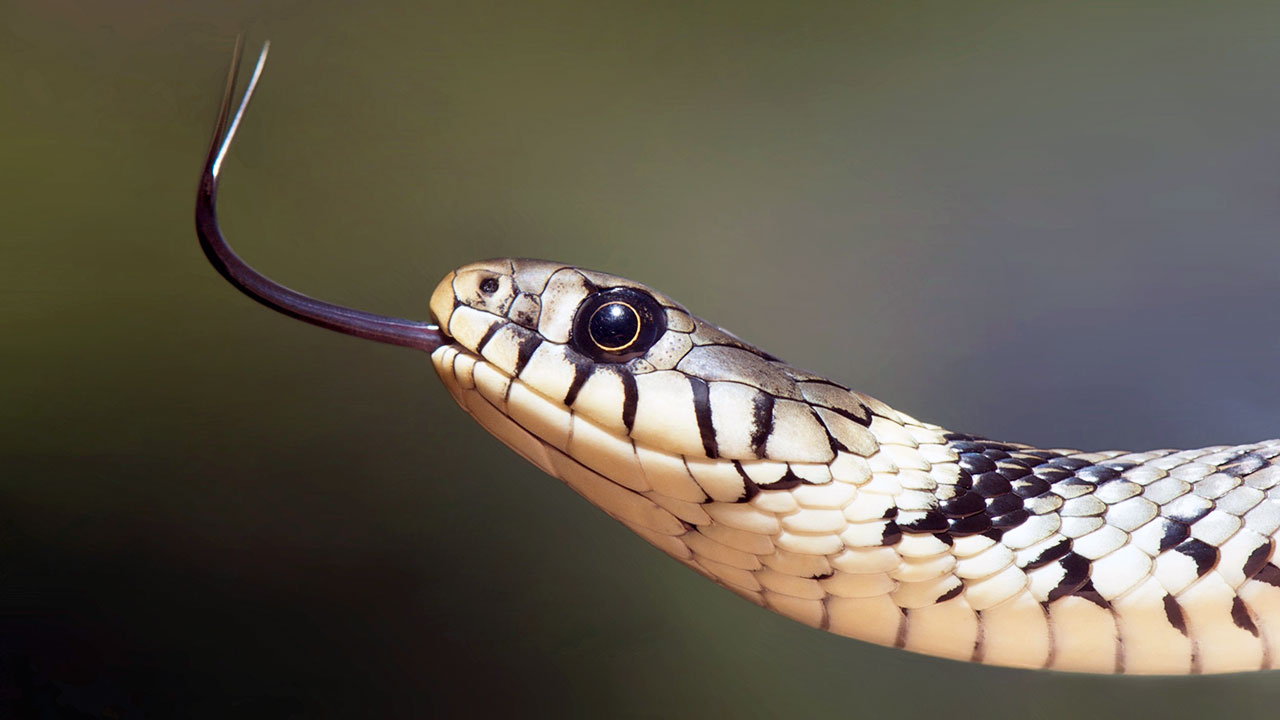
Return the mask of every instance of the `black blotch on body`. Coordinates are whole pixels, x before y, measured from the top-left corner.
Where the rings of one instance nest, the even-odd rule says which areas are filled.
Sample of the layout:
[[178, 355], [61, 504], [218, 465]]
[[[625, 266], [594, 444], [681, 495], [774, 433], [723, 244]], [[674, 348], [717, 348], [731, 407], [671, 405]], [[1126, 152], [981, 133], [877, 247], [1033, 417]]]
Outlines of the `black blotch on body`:
[[[994, 469], [971, 475], [973, 482], [973, 490], [984, 497], [992, 498], [1012, 492], [1012, 488], [1010, 481]], [[1013, 498], [1018, 501], [1019, 506], [1021, 506], [1021, 499], [1015, 495]], [[967, 455], [961, 457], [973, 457]]]
[[1028, 475], [1011, 481], [1012, 492], [1022, 498], [1027, 499], [1037, 497], [1050, 490], [1050, 483], [1043, 479], [1038, 477], [1033, 474]]
[[1174, 550], [1190, 558], [1196, 563], [1197, 577], [1202, 577], [1217, 565], [1220, 555], [1218, 548], [1193, 538], [1176, 546]]
[[1265, 563], [1261, 570], [1254, 575], [1254, 579], [1261, 581], [1276, 587], [1280, 587], [1280, 567], [1270, 563]]
[[986, 507], [985, 499], [976, 492], [968, 491], [946, 500], [942, 500], [939, 504], [940, 511], [950, 519], [959, 519], [982, 512]]
[[1007, 459], [997, 463], [997, 472], [1006, 479], [1010, 481], [1018, 480], [1031, 474], [1031, 468], [1025, 463], [1019, 460]]
[[687, 376], [692, 390], [693, 404], [696, 419], [704, 451], [707, 457], [713, 459], [718, 457], [718, 450], [716, 436], [712, 421], [712, 416], [709, 398], [709, 386], [705, 380], [691, 376]]
[[1184, 524], [1164, 518], [1157, 518], [1164, 522], [1164, 531], [1159, 546], [1159, 551], [1162, 552], [1171, 548], [1179, 544], [1189, 537], [1189, 532], [1190, 528]]
[[1184, 636], [1188, 635], [1187, 627], [1185, 621], [1185, 617], [1182, 608], [1173, 596], [1166, 594], [1163, 600], [1164, 609], [1168, 622]]
[[995, 517], [1002, 516], [1019, 511], [1024, 509], [1023, 503], [1022, 499], [1013, 494], [1009, 493], [994, 497], [987, 501], [986, 506], [986, 511], [988, 515]]
[[[975, 514], [970, 516], [951, 521], [949, 532], [952, 536], [960, 537], [985, 533], [992, 531], [991, 519], [983, 514]], [[994, 539], [998, 540], [1002, 536], [998, 534]]]
[[1259, 637], [1259, 631], [1242, 599], [1238, 596], [1234, 596], [1232, 604], [1231, 615], [1233, 621], [1236, 626], [1251, 633], [1255, 637]]
[[1010, 530], [1020, 525], [1028, 519], [1031, 515], [1024, 509], [1019, 509], [1012, 512], [993, 518], [992, 523], [993, 528], [1004, 530]]
[[997, 468], [995, 462], [979, 452], [965, 452], [960, 454], [959, 461], [960, 468], [973, 476], [988, 472], [994, 472]]
[[1069, 552], [1061, 558], [1058, 562], [1065, 571], [1057, 586], [1048, 592], [1046, 601], [1051, 602], [1057, 599], [1074, 593], [1088, 582], [1091, 563], [1087, 558], [1073, 552]]
[[1255, 577], [1264, 569], [1272, 555], [1274, 548], [1274, 541], [1268, 538], [1265, 543], [1261, 545], [1252, 552], [1243, 565], [1242, 571], [1245, 578], [1250, 579]]
[[929, 510], [922, 512], [913, 511], [909, 512], [899, 512], [898, 523], [903, 532], [918, 533], [937, 533], [947, 530], [949, 526], [947, 518], [940, 512], [936, 510]]
[[1030, 570], [1044, 566], [1067, 555], [1071, 551], [1072, 545], [1072, 541], [1068, 538], [1063, 538], [1062, 540], [1041, 552], [1037, 557], [1032, 560], [1023, 567], [1024, 570]]
[[885, 527], [882, 533], [881, 546], [890, 546], [895, 545], [901, 540], [902, 531], [895, 521], [890, 521], [885, 524]]

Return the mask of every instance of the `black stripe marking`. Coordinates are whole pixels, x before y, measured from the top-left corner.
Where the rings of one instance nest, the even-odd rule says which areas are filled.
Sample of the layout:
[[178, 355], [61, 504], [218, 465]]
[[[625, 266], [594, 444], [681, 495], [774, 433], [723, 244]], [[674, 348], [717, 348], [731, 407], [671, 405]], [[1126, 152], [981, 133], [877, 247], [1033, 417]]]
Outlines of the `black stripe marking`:
[[533, 354], [542, 343], [541, 337], [534, 333], [529, 333], [520, 333], [520, 338], [518, 342], [517, 355], [515, 366], [515, 376], [518, 377], [529, 362]]
[[491, 324], [475, 347], [475, 353], [482, 355], [485, 347], [492, 339], [506, 324], [502, 322], [498, 321]]
[[692, 391], [694, 411], [705, 455], [709, 458], [714, 459], [718, 457], [718, 450], [715, 432], [712, 422], [712, 416], [709, 398], [709, 386], [705, 380], [687, 375]]
[[628, 434], [633, 430], [638, 402], [638, 388], [634, 375], [623, 368], [618, 374], [622, 383], [624, 396], [623, 400], [622, 419]]
[[752, 452], [758, 457], [763, 458], [765, 454], [765, 446], [773, 427], [773, 408], [775, 400], [772, 395], [760, 392], [753, 399], [753, 427], [750, 441]]
[[581, 389], [594, 370], [595, 366], [593, 362], [575, 353], [571, 352], [566, 354], [566, 357], [574, 367], [574, 374], [564, 399], [564, 405], [572, 406]]
[[1163, 600], [1164, 609], [1168, 622], [1184, 636], [1188, 636], [1188, 633], [1182, 608], [1173, 596], [1166, 594]]
[[760, 493], [760, 487], [750, 478], [742, 467], [739, 461], [734, 460], [733, 465], [743, 481], [744, 485], [744, 491], [742, 496], [734, 502], [741, 503], [748, 502]]
[[1052, 667], [1056, 661], [1057, 651], [1057, 629], [1053, 623], [1046, 603], [1040, 603], [1042, 614], [1046, 621], [1048, 632], [1049, 648], [1046, 660], [1041, 667], [1046, 668]]
[[983, 617], [983, 611], [977, 611], [975, 614], [978, 620], [977, 631], [973, 651], [970, 658], [970, 662], [977, 663], [982, 663], [985, 655], [985, 637]]
[[909, 610], [905, 608], [901, 608], [901, 617], [894, 642], [894, 647], [901, 649], [905, 647], [907, 636], [909, 620]]
[[1231, 613], [1232, 620], [1236, 626], [1251, 633], [1255, 637], [1259, 637], [1259, 631], [1242, 599], [1238, 596], [1233, 598]]

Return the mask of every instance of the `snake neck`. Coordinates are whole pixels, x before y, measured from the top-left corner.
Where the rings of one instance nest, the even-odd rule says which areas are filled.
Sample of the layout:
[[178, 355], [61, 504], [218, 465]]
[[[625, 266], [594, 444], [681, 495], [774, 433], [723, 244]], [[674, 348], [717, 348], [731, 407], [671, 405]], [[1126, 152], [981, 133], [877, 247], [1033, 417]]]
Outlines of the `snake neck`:
[[990, 441], [918, 421], [862, 394], [850, 393], [870, 414], [825, 463], [681, 456], [624, 440], [487, 366], [486, 361], [455, 346], [434, 353], [436, 369], [459, 404], [510, 447], [679, 561], [752, 602], [812, 626], [859, 639], [954, 659], [1009, 666], [1095, 672], [1162, 673], [1221, 672], [1270, 667], [1274, 637], [1280, 639], [1280, 569], [1270, 563], [1280, 510], [1271, 497], [1280, 478], [1280, 442], [1179, 451], [1085, 453]]

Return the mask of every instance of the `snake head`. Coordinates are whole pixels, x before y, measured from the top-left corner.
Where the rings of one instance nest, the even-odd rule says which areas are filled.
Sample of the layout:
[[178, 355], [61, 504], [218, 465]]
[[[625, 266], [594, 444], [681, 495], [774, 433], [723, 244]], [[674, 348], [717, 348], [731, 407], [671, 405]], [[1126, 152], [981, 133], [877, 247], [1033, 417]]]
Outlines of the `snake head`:
[[486, 401], [530, 430], [542, 441], [570, 453], [588, 437], [608, 436], [608, 444], [627, 446], [624, 453], [633, 457], [640, 448], [692, 460], [830, 464], [841, 450], [874, 451], [874, 438], [863, 429], [872, 416], [863, 401], [845, 388], [791, 366], [691, 313], [666, 295], [626, 278], [540, 260], [501, 259], [469, 264], [450, 273], [435, 289], [430, 303], [434, 319], [454, 343], [435, 355], [437, 368], [451, 389], [459, 388], [458, 357], [467, 366], [460, 381], [485, 393], [483, 382], [493, 382]]

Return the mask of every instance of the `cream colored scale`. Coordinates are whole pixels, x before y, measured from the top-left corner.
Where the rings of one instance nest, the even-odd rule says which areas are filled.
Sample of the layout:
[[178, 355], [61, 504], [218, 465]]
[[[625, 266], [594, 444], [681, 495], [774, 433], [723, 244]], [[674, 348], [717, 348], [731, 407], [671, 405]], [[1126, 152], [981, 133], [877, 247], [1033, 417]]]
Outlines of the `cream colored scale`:
[[232, 115], [237, 52], [197, 194], [196, 225], [202, 248], [217, 271], [250, 298], [297, 319], [354, 336], [429, 351], [439, 375], [456, 401], [499, 440], [679, 561], [762, 607], [841, 635], [943, 657], [1017, 667], [1124, 673], [1224, 672], [1272, 668], [1280, 635], [1280, 568], [1272, 562], [1280, 523], [1280, 441], [1183, 451], [1083, 453], [993, 442], [949, 433], [821, 377], [799, 370], [707, 323], [656, 291], [616, 276], [536, 260], [498, 260], [464, 266], [443, 279], [429, 302], [438, 325], [380, 316], [315, 300], [271, 281], [235, 256], [218, 227], [216, 203], [220, 169], [266, 59], [265, 46], [239, 109]]

